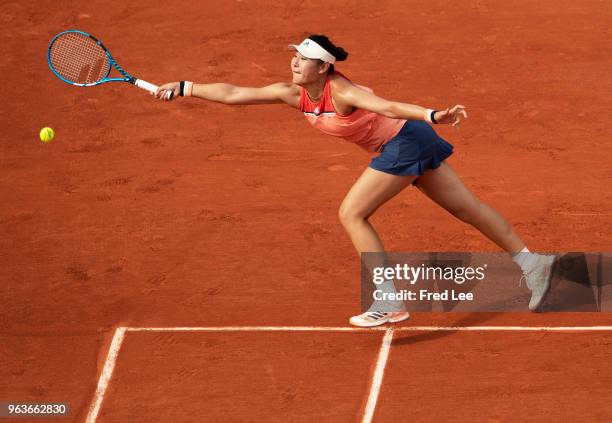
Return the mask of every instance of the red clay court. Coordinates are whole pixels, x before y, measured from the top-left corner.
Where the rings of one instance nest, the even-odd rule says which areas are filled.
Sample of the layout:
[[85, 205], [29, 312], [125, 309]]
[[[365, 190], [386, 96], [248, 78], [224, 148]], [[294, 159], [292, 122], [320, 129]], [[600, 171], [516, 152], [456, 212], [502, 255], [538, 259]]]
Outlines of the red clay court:
[[[437, 108], [463, 103], [470, 116], [459, 129], [441, 125], [434, 129], [456, 147], [449, 163], [472, 190], [509, 220], [532, 251], [609, 251], [612, 237], [612, 135], [606, 111], [611, 107], [611, 7], [604, 1], [542, 1], [485, 1], [449, 2], [235, 1], [145, 3], [69, 2], [5, 3], [0, 12], [0, 69], [5, 77], [0, 150], [0, 361], [0, 402], [62, 402], [70, 404], [70, 415], [53, 421], [90, 422], [185, 422], [610, 421], [612, 414], [612, 316], [607, 313], [414, 313], [411, 320], [390, 329], [361, 330], [348, 327], [348, 317], [359, 311], [359, 260], [336, 215], [340, 201], [371, 159], [355, 146], [316, 132], [298, 112], [285, 106], [228, 106], [189, 99], [164, 104], [125, 83], [82, 89], [63, 84], [49, 72], [45, 56], [49, 39], [64, 29], [80, 29], [100, 37], [124, 69], [155, 84], [182, 79], [259, 86], [290, 79], [288, 46], [311, 33], [325, 33], [351, 53], [337, 68], [357, 83], [370, 87], [382, 97]], [[389, 251], [498, 251], [493, 244], [410, 188], [382, 208], [373, 219]], [[54, 127], [57, 139], [45, 146], [37, 138], [43, 126]]]

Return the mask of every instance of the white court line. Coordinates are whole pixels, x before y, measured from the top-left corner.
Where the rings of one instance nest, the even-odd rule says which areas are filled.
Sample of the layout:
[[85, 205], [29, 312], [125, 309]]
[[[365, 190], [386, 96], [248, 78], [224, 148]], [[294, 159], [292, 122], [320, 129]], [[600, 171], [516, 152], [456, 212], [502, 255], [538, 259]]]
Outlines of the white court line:
[[374, 373], [371, 386], [362, 421], [362, 423], [370, 423], [372, 419], [376, 405], [382, 383], [384, 372], [390, 349], [393, 337], [393, 329], [387, 329], [383, 338]]
[[536, 332], [564, 332], [587, 331], [612, 331], [612, 326], [538, 326], [471, 326], [449, 327], [423, 326], [407, 326], [394, 329], [396, 331], [513, 331]]
[[374, 330], [383, 331], [388, 329], [381, 326], [372, 328], [340, 327], [299, 326], [221, 326], [215, 327], [210, 327], [127, 327], [128, 332], [144, 332], [148, 331], [159, 332], [227, 332], [250, 331], [286, 331], [297, 332], [306, 331], [345, 332], [365, 332]]
[[[129, 327], [125, 329], [130, 332], [228, 332], [251, 331], [269, 332], [274, 331], [304, 332], [316, 332], [320, 331], [331, 332], [353, 332], [386, 331], [388, 327], [381, 326], [370, 328], [344, 327], [295, 326], [212, 326], [210, 327]], [[392, 329], [397, 331], [495, 331], [557, 332], [574, 331], [612, 331], [612, 326], [561, 326], [557, 327], [553, 326], [451, 326], [447, 327], [441, 326], [402, 326]]]
[[94, 397], [92, 401], [86, 421], [88, 423], [93, 423], [96, 421], [105, 393], [113, 372], [120, 348], [124, 339], [126, 331], [126, 327], [119, 327], [116, 330], [98, 383]]

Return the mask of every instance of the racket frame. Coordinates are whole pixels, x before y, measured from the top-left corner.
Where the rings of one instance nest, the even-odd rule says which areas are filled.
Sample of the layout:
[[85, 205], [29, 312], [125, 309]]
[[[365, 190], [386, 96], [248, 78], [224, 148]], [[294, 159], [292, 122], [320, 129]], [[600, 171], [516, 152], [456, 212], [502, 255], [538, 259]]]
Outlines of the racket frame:
[[[108, 50], [101, 41], [92, 35], [83, 31], [71, 29], [63, 31], [53, 37], [48, 46], [47, 55], [48, 64], [53, 74], [61, 80], [71, 85], [83, 87], [87, 87], [99, 85], [108, 82], [127, 82], [153, 93], [157, 92], [158, 86], [136, 78], [131, 75], [120, 66], [114, 59]], [[110, 65], [106, 74], [104, 77], [97, 81], [92, 83], [79, 83], [68, 80], [59, 74], [55, 69], [51, 61], [51, 49], [56, 40], [67, 33], [77, 33], [90, 38], [98, 44], [103, 50], [109, 61]], [[117, 77], [108, 77], [111, 71], [113, 66], [117, 71], [123, 75], [123, 78]], [[172, 97], [171, 93], [166, 98], [170, 98]]]

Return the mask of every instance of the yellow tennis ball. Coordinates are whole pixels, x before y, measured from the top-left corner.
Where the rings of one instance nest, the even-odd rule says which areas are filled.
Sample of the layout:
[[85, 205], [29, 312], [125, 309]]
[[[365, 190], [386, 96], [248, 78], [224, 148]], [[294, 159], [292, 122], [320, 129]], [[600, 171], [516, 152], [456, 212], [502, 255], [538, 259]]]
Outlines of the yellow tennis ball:
[[43, 143], [47, 143], [51, 142], [54, 138], [55, 134], [53, 129], [49, 127], [44, 127], [40, 132], [40, 139]]

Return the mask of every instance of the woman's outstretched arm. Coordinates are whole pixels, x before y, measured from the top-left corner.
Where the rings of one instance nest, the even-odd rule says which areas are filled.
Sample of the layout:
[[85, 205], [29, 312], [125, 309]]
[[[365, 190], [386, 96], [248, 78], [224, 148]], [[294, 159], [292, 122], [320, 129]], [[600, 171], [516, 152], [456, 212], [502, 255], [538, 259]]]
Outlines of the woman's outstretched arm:
[[[206, 100], [232, 105], [276, 104], [285, 103], [297, 108], [299, 100], [299, 88], [290, 83], [282, 83], [282, 82], [258, 88], [252, 87], [242, 87], [224, 83], [218, 83], [202, 84], [194, 83], [190, 91], [191, 96]], [[154, 97], [167, 101], [175, 99], [180, 96], [180, 82], [172, 82], [160, 86]], [[172, 91], [172, 97], [168, 100], [167, 93]]]
[[[429, 109], [416, 105], [387, 100], [361, 88], [344, 79], [338, 79], [336, 83], [334, 99], [342, 103], [356, 108], [368, 110], [385, 116], [397, 119], [416, 120], [427, 120], [426, 113]], [[453, 107], [438, 111], [434, 115], [435, 122], [443, 124], [451, 124], [455, 126], [459, 124], [462, 118], [467, 118], [467, 113], [463, 105], [457, 105]]]

